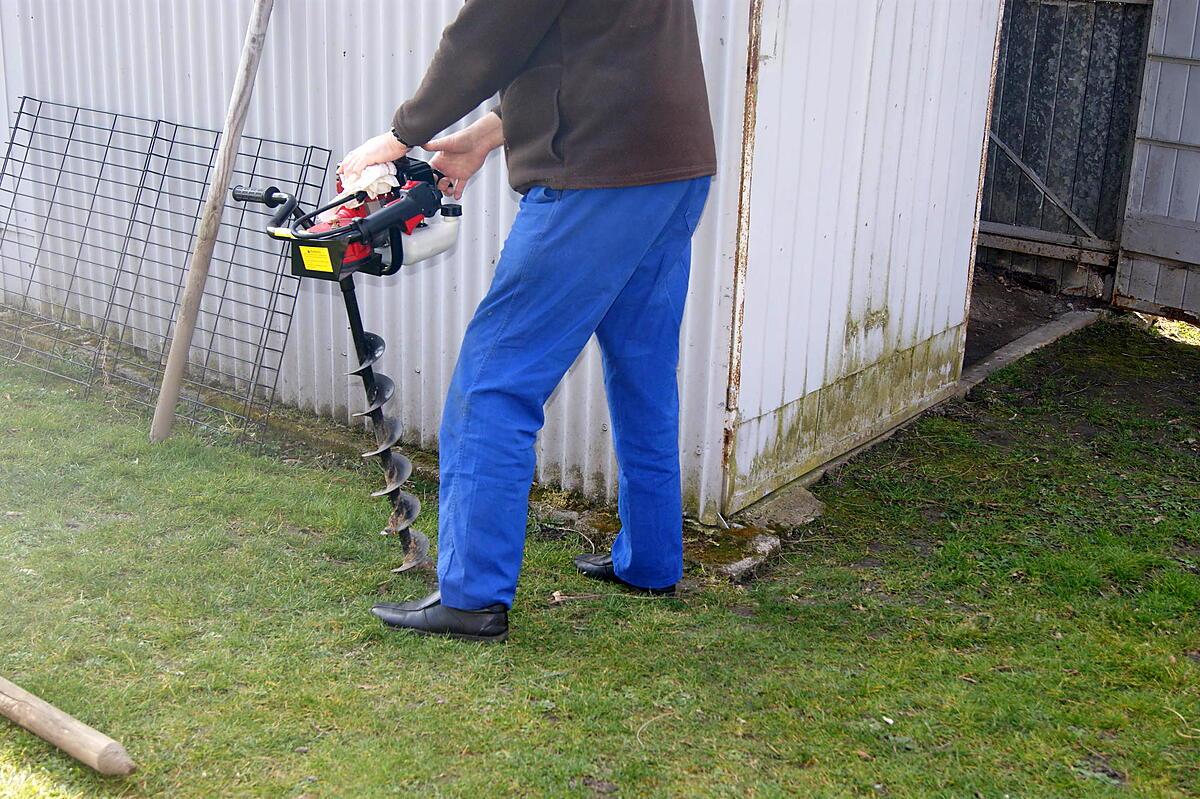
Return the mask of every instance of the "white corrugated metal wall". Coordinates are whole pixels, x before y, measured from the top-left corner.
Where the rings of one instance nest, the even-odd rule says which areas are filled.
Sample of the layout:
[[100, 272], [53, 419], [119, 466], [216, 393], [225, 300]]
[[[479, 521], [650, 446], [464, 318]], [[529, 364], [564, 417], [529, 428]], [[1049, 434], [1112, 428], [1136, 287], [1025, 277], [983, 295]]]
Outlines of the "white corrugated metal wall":
[[957, 378], [961, 364], [982, 148], [1001, 0], [896, 0], [892, 2], [798, 2], [763, 0], [748, 251], [744, 282], [744, 329], [729, 480], [730, 504], [738, 507], [872, 438], [936, 399]]
[[[697, 0], [721, 168], [696, 244], [682, 365], [684, 479], [690, 507], [708, 516], [721, 507], [738, 506], [840, 454], [932, 401], [958, 375], [980, 158], [1000, 0], [807, 0]], [[21, 94], [216, 128], [222, 120], [249, 3], [236, 0], [0, 0], [4, 85], [10, 99]], [[393, 105], [414, 88], [459, 0], [421, 2], [294, 0], [278, 5], [247, 130], [254, 135], [325, 146], [339, 154], [386, 125]], [[362, 292], [368, 325], [390, 341], [383, 367], [401, 386], [395, 408], [405, 421], [409, 440], [433, 446], [443, 397], [463, 329], [490, 279], [499, 247], [517, 206], [495, 157], [469, 192], [464, 233], [457, 252], [430, 266], [378, 282]], [[615, 480], [597, 353], [589, 348], [552, 401], [540, 446], [540, 479], [611, 497]], [[343, 376], [349, 345], [333, 286], [304, 284], [280, 388], [283, 401], [343, 418], [360, 400]], [[752, 153], [744, 153], [747, 96], [757, 98]], [[751, 29], [758, 32], [759, 57], [747, 71]], [[752, 187], [739, 235], [740, 188]]]
[[[21, 94], [215, 129], [222, 123], [250, 3], [241, 0], [0, 0], [0, 31], [6, 101]], [[460, 0], [427, 0], [423, 2], [292, 0], [278, 3], [246, 131], [253, 135], [327, 147], [339, 154], [387, 126], [393, 106], [414, 89], [437, 44], [440, 31], [461, 5]], [[749, 0], [698, 0], [697, 4], [722, 168], [697, 240], [682, 367], [684, 480], [691, 508], [713, 508], [719, 499], [730, 333], [732, 278], [742, 137]], [[367, 324], [390, 342], [382, 368], [400, 384], [393, 411], [404, 418], [409, 441], [434, 446], [442, 400], [466, 322], [488, 285], [501, 242], [517, 208], [499, 158], [494, 158], [467, 195], [463, 238], [456, 252], [432, 266], [380, 281], [361, 291]], [[552, 399], [540, 445], [539, 479], [610, 497], [615, 483], [606, 407], [596, 352], [590, 348]], [[333, 286], [307, 281], [302, 288], [279, 392], [281, 400], [343, 418], [362, 400], [344, 377], [349, 343]]]

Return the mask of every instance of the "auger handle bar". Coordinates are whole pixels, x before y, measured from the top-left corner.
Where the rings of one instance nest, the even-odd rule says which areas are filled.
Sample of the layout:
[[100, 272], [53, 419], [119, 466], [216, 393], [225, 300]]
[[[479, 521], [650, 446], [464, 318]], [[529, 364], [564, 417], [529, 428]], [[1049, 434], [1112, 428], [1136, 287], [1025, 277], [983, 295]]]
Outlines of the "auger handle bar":
[[[426, 174], [421, 174], [416, 185], [402, 192], [402, 196], [365, 217], [345, 226], [315, 234], [308, 232], [320, 215], [349, 201], [348, 197], [338, 198], [305, 214], [301, 211], [295, 198], [274, 187], [258, 190], [239, 185], [233, 188], [232, 194], [234, 201], [263, 204], [271, 208], [279, 208], [268, 224], [266, 233], [273, 238], [285, 240], [371, 242], [375, 237], [417, 215], [432, 217], [441, 210], [443, 194], [436, 187], [443, 174], [414, 159], [407, 159], [412, 163], [425, 167]], [[361, 191], [354, 199], [364, 203], [369, 197]], [[285, 227], [289, 217], [293, 220]]]

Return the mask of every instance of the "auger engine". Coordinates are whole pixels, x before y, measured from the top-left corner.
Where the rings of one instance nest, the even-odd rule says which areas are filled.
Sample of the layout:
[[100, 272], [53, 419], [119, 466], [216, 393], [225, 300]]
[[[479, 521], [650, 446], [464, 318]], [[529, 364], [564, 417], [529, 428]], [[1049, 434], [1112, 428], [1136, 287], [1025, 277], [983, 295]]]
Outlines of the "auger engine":
[[365, 192], [343, 194], [340, 180], [336, 199], [308, 213], [299, 208], [296, 199], [274, 187], [259, 190], [238, 186], [232, 189], [233, 199], [277, 209], [266, 229], [268, 236], [291, 245], [291, 273], [297, 277], [333, 281], [340, 285], [358, 364], [346, 374], [360, 377], [368, 406], [354, 416], [369, 418], [377, 446], [362, 457], [379, 459], [385, 471], [387, 486], [371, 495], [388, 498], [393, 509], [383, 534], [398, 537], [405, 555], [397, 573], [428, 563], [429, 540], [411, 527], [421, 510], [418, 498], [403, 489], [412, 472], [412, 462], [395, 448], [403, 433], [399, 421], [384, 414], [383, 407], [395, 396], [395, 382], [374, 368], [386, 349], [382, 336], [365, 331], [353, 283], [355, 274], [389, 276], [406, 266], [448, 251], [456, 242], [462, 210], [458, 204], [445, 203], [437, 185], [442, 175], [421, 160], [407, 157], [395, 162], [397, 186], [375, 197]]

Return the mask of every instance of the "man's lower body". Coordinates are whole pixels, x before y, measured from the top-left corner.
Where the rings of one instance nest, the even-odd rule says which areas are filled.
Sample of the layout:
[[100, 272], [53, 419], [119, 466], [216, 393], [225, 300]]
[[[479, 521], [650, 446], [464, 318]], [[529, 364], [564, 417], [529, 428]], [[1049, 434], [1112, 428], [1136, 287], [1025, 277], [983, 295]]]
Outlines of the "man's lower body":
[[709, 177], [640, 187], [557, 191], [536, 187], [524, 197], [489, 290], [468, 327], [447, 398], [440, 435], [441, 470], [438, 567], [441, 605], [464, 611], [506, 609], [512, 605], [523, 554], [529, 493], [535, 469], [534, 441], [544, 422], [544, 404], [593, 334], [600, 344], [619, 473], [619, 510], [622, 528], [613, 546], [610, 573], [619, 581], [648, 590], [672, 587], [682, 574], [682, 515], [679, 458], [677, 369], [680, 330], [690, 271], [691, 240], [708, 194]]

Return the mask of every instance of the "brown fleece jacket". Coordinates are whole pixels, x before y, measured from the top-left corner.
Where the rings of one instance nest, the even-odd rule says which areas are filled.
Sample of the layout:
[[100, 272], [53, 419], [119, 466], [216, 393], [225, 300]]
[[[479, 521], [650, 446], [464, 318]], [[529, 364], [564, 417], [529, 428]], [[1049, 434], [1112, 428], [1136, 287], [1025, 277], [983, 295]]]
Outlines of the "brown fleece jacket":
[[410, 144], [423, 144], [499, 91], [510, 179], [514, 189], [523, 192], [535, 184], [557, 189], [631, 186], [713, 175], [716, 169], [714, 141], [692, 0], [469, 0], [447, 30], [416, 94], [396, 110], [392, 124], [402, 140]]

